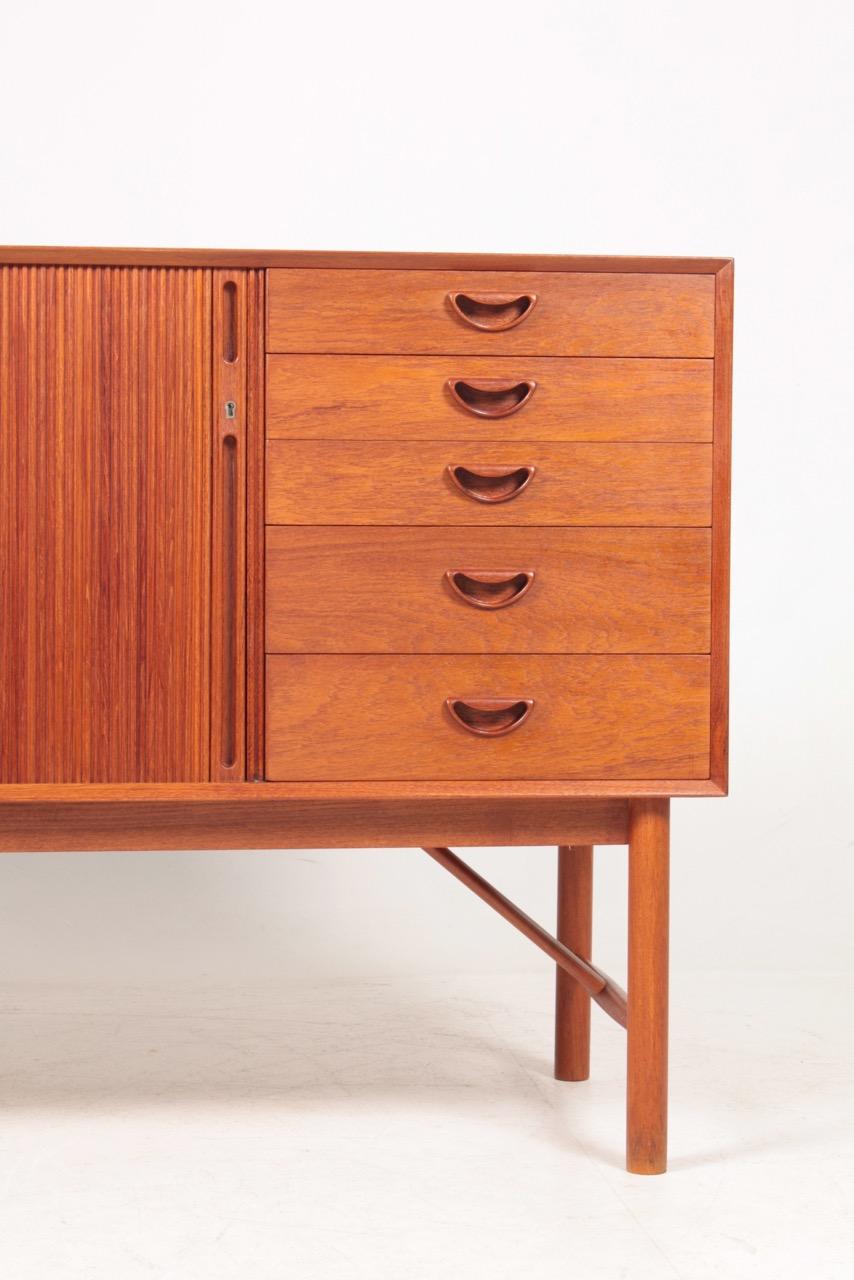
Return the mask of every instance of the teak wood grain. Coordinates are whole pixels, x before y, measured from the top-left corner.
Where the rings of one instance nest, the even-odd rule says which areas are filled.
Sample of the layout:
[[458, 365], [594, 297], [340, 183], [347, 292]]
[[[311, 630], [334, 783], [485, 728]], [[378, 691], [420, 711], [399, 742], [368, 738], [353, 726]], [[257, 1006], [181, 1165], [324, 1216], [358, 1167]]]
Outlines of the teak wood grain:
[[[334, 789], [290, 788], [288, 798], [220, 799], [190, 803], [172, 800], [89, 800], [73, 803], [37, 800], [27, 804], [0, 804], [0, 852], [102, 850], [417, 847], [420, 839], [439, 844], [453, 832], [456, 845], [532, 845], [564, 839], [608, 845], [624, 844], [627, 839], [629, 802], [625, 798], [455, 794], [446, 784], [444, 795], [414, 800], [412, 783], [397, 795], [383, 797], [339, 783]], [[276, 792], [276, 783], [244, 790]], [[233, 784], [217, 784], [218, 791], [234, 792]]]
[[[597, 273], [336, 270], [274, 269], [268, 273], [267, 349], [272, 352], [388, 353], [589, 356], [710, 357], [714, 354], [714, 277], [710, 275]], [[513, 327], [486, 333], [459, 318], [448, 299], [452, 294], [536, 297], [524, 319]]]
[[0, 782], [200, 781], [209, 777], [210, 619], [211, 277], [205, 270], [4, 267], [0, 274]]
[[[575, 844], [558, 847], [557, 903], [557, 939], [583, 959], [592, 961], [594, 850], [591, 845]], [[591, 1003], [589, 994], [558, 965], [556, 969], [554, 1074], [557, 1080], [580, 1081], [590, 1078], [590, 1023]]]
[[264, 545], [263, 492], [264, 449], [263, 322], [264, 280], [261, 271], [214, 271], [213, 276], [212, 406], [214, 447], [211, 480], [213, 510], [211, 644], [212, 657], [211, 716], [211, 778], [221, 782], [263, 778], [263, 567]]
[[[702, 653], [709, 652], [711, 535], [709, 529], [411, 528], [269, 526], [267, 532], [266, 644], [269, 652], [348, 653], [623, 652]], [[518, 600], [494, 610], [465, 602], [445, 577], [454, 571], [487, 572], [508, 578], [531, 571], [534, 579]]]
[[[702, 656], [478, 656], [274, 655], [267, 660], [267, 776], [272, 779], [528, 779], [543, 778], [649, 779], [659, 777], [707, 778], [709, 745], [709, 658]], [[445, 705], [448, 698], [473, 702], [486, 698], [534, 701], [532, 711], [518, 728], [502, 737], [486, 738], [470, 733], [452, 720]]]
[[211, 662], [216, 678], [211, 691], [211, 779], [239, 781], [246, 777], [246, 612], [247, 448], [248, 281], [246, 272], [214, 271], [213, 276], [212, 405], [213, 460], [212, 465], [212, 557]]
[[265, 275], [264, 271], [249, 271], [247, 275], [247, 457], [246, 568], [246, 777], [252, 781], [261, 781], [264, 775], [264, 633], [265, 521], [264, 498], [265, 448], [265, 366], [264, 341]]
[[475, 271], [516, 270], [559, 272], [631, 272], [677, 274], [715, 274], [732, 262], [730, 258], [669, 256], [434, 253], [371, 251], [319, 251], [169, 247], [164, 248], [83, 246], [0, 246], [0, 264], [47, 265], [152, 266], [216, 267], [230, 269], [266, 268], [387, 269], [423, 270], [450, 269]]
[[[441, 439], [570, 441], [711, 442], [713, 418], [713, 364], [710, 360], [460, 356], [378, 356], [274, 355], [267, 358], [267, 434], [277, 439], [437, 440]], [[505, 417], [480, 416], [464, 407], [451, 393], [449, 382], [482, 382], [512, 385], [527, 382], [535, 387], [524, 406]]]
[[221, 783], [3, 784], [0, 801], [11, 812], [25, 813], [29, 806], [51, 804], [73, 806], [95, 802], [113, 805], [133, 803], [152, 810], [161, 804], [174, 805], [190, 811], [204, 806], [233, 803], [251, 808], [279, 802], [328, 804], [336, 800], [359, 801], [382, 808], [386, 804], [408, 799], [416, 809], [422, 802], [444, 799], [499, 800], [510, 796], [528, 800], [541, 801], [610, 798], [686, 796], [720, 797], [720, 788], [708, 779], [657, 778], [624, 780], [517, 780], [509, 792], [505, 782], [485, 780], [395, 780], [280, 782], [266, 780], [262, 787], [254, 783]]
[[667, 1161], [667, 1132], [669, 917], [669, 799], [663, 799], [633, 800], [630, 806], [629, 835], [628, 988], [627, 1049], [627, 1122], [626, 1163], [628, 1171], [640, 1174], [664, 1173]]
[[[273, 441], [267, 445], [267, 521], [271, 524], [341, 525], [585, 525], [708, 526], [711, 520], [712, 447], [704, 444], [559, 444], [450, 441], [435, 444], [338, 441]], [[451, 480], [447, 469], [457, 465], [480, 477], [495, 469], [534, 468], [533, 476], [517, 497], [499, 503], [481, 502], [466, 496]]]
[[734, 269], [731, 262], [723, 267], [716, 277], [716, 354], [714, 365], [713, 525], [712, 576], [712, 602], [711, 775], [725, 794], [728, 787], [729, 732], [730, 532], [731, 432], [733, 309]]

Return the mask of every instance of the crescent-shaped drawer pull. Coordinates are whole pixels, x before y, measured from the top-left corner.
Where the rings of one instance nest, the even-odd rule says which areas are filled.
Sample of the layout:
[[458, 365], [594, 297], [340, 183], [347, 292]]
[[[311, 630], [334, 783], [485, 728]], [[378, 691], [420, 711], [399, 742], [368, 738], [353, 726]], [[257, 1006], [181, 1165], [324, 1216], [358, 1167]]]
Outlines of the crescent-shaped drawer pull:
[[509, 467], [505, 466], [482, 466], [475, 470], [459, 464], [450, 464], [447, 468], [447, 472], [453, 484], [467, 497], [479, 502], [490, 503], [498, 503], [511, 500], [519, 496], [528, 485], [534, 476], [536, 468], [530, 465]]
[[491, 698], [475, 699], [447, 698], [445, 705], [453, 721], [469, 732], [479, 736], [496, 737], [504, 735], [520, 727], [529, 716], [534, 705], [534, 699], [507, 699]]
[[537, 301], [537, 293], [512, 294], [451, 292], [447, 295], [449, 303], [456, 316], [466, 324], [479, 330], [496, 332], [507, 330], [519, 324], [529, 316]]
[[518, 411], [529, 401], [536, 388], [536, 381], [527, 379], [519, 380], [485, 379], [469, 380], [458, 378], [448, 378], [447, 387], [454, 401], [466, 411], [477, 416], [494, 419], [506, 417]]
[[445, 577], [452, 591], [467, 604], [481, 609], [494, 610], [516, 603], [527, 593], [534, 579], [534, 571], [507, 572], [501, 571], [447, 570]]

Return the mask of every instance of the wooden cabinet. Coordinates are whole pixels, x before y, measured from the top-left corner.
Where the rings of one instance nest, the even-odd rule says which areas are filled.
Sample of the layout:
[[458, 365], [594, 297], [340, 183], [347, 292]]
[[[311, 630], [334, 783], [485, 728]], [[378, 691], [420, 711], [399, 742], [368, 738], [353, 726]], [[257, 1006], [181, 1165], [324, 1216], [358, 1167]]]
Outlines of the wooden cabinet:
[[[727, 777], [728, 542], [732, 263], [724, 259], [616, 259], [3, 249], [0, 266], [0, 849], [421, 845], [554, 958], [559, 973], [556, 1070], [563, 1079], [584, 1075], [590, 999], [629, 1028], [629, 1168], [654, 1173], [664, 1165], [668, 798], [726, 793]], [[560, 843], [558, 938], [534, 924], [447, 849], [447, 844], [519, 844]], [[588, 917], [593, 844], [630, 843], [629, 995], [590, 963]]]

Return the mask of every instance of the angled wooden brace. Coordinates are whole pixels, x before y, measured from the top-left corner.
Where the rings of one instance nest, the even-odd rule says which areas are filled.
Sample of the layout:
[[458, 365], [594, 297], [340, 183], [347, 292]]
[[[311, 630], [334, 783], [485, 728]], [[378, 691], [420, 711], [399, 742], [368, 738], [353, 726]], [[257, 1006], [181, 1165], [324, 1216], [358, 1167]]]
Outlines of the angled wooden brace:
[[627, 1027], [627, 996], [619, 985], [593, 965], [576, 954], [543, 928], [448, 848], [442, 847], [424, 847], [424, 851], [534, 943], [585, 990], [592, 999], [611, 1017], [623, 1027]]

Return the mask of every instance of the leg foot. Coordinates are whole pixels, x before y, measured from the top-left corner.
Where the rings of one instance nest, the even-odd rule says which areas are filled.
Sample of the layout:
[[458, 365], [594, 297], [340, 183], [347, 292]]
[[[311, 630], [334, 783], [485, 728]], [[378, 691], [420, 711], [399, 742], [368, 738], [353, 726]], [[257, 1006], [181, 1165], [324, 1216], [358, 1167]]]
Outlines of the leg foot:
[[[591, 846], [560, 846], [558, 852], [558, 888], [557, 939], [586, 960], [591, 960], [592, 926], [593, 850]], [[590, 1051], [590, 997], [568, 973], [558, 967], [556, 974], [555, 1059], [555, 1078], [565, 1081], [582, 1081], [589, 1077]]]
[[630, 813], [627, 1068], [627, 1171], [642, 1174], [664, 1173], [667, 1159], [668, 969], [669, 870], [669, 799], [632, 800]]

